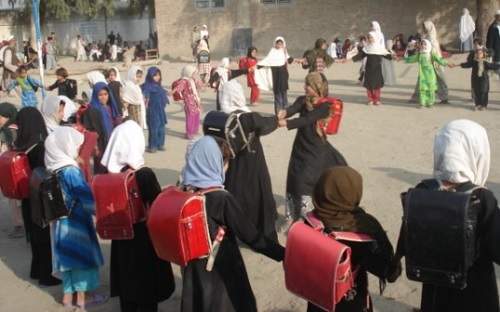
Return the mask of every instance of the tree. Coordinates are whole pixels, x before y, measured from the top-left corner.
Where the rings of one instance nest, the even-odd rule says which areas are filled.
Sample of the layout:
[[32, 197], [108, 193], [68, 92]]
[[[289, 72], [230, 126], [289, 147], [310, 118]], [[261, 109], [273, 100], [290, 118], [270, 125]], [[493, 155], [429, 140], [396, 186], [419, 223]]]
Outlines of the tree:
[[494, 13], [498, 8], [499, 0], [476, 0], [477, 10], [477, 15], [476, 36], [486, 40], [486, 37], [489, 25], [493, 20]]
[[139, 14], [141, 17], [148, 6], [150, 17], [154, 17], [155, 15], [155, 1], [153, 0], [130, 0], [129, 6], [128, 9], [131, 14]]

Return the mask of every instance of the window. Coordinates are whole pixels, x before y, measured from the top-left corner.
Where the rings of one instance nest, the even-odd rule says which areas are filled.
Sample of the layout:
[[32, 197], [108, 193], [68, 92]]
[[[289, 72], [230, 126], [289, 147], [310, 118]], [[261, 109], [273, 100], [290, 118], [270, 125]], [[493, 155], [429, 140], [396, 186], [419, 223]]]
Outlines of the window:
[[225, 0], [195, 0], [195, 7], [198, 9], [221, 8], [225, 8]]
[[287, 4], [291, 4], [293, 0], [261, 0], [261, 3], [266, 4], [268, 4], [273, 5], [271, 4], [278, 5]]

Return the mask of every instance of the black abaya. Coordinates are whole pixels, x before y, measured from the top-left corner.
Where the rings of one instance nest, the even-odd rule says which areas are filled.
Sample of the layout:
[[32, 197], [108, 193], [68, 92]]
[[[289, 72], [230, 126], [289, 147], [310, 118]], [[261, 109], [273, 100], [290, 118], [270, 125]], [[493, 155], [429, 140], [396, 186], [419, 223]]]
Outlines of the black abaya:
[[288, 168], [287, 183], [286, 190], [288, 194], [299, 196], [309, 196], [312, 192], [313, 187], [325, 169], [335, 166], [346, 166], [347, 163], [341, 153], [337, 150], [326, 140], [318, 135], [316, 131], [317, 121], [327, 117], [329, 113], [330, 104], [326, 103], [321, 104], [311, 111], [306, 110], [306, 98], [303, 96], [297, 99], [294, 104], [287, 109], [287, 118], [292, 116], [300, 112], [300, 118], [287, 120], [287, 127], [289, 130], [294, 129], [298, 129], [294, 142]]
[[249, 220], [255, 225], [257, 229], [269, 237], [277, 240], [277, 236], [275, 228], [275, 224], [277, 217], [276, 203], [273, 194], [271, 180], [265, 158], [263, 148], [260, 141], [260, 136], [269, 134], [277, 128], [278, 122], [277, 116], [268, 117], [264, 117], [257, 113], [245, 113], [238, 117], [246, 134], [255, 133], [250, 145], [251, 151], [245, 149], [237, 154], [236, 158], [232, 159], [229, 164], [229, 168], [226, 174], [225, 186], [228, 191], [235, 196]]
[[245, 216], [236, 199], [230, 193], [221, 191], [206, 193], [206, 210], [210, 235], [212, 240], [216, 237], [218, 226], [226, 226], [226, 232], [215, 261], [214, 269], [210, 273], [206, 269], [207, 259], [199, 259], [190, 261], [183, 272], [183, 288], [181, 306], [181, 312], [217, 312], [221, 311], [228, 312], [253, 312], [257, 311], [256, 301], [249, 282], [244, 262], [237, 243], [236, 237], [256, 251], [276, 261], [282, 261], [284, 257], [284, 248], [258, 231]]
[[366, 89], [373, 90], [381, 89], [384, 85], [384, 81], [382, 71], [382, 59], [385, 58], [392, 61], [392, 55], [390, 54], [385, 55], [367, 54], [362, 50], [351, 59], [355, 62], [360, 61], [364, 58], [367, 57], [365, 68], [364, 83], [363, 85]]
[[[142, 311], [146, 309], [151, 312], [151, 306], [155, 306], [159, 303], [169, 298], [175, 290], [175, 284], [171, 264], [158, 258], [151, 241], [146, 226], [146, 222], [134, 223], [134, 238], [129, 240], [113, 240], [111, 247], [111, 262], [110, 269], [111, 275], [110, 284], [112, 297], [119, 296], [121, 300], [122, 307], [122, 311]], [[161, 188], [154, 173], [150, 168], [145, 167], [136, 171], [136, 178], [141, 196], [145, 205], [149, 207], [161, 191]]]

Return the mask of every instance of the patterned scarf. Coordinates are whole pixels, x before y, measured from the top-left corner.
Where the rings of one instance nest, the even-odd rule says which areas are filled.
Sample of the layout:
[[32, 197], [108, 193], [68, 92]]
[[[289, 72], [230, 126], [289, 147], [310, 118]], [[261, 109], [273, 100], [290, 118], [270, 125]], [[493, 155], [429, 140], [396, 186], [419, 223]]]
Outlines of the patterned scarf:
[[[311, 97], [306, 97], [306, 107], [308, 111], [312, 111], [316, 107], [317, 102], [320, 98], [324, 98], [328, 96], [328, 81], [324, 75], [316, 72], [310, 72], [306, 77], [305, 81], [306, 85], [311, 87], [315, 92], [317, 96]], [[316, 133], [321, 137], [326, 139], [323, 131], [317, 124], [316, 129]], [[323, 120], [324, 124], [328, 124], [333, 116], [333, 111], [334, 110], [330, 109], [330, 113], [328, 117]]]

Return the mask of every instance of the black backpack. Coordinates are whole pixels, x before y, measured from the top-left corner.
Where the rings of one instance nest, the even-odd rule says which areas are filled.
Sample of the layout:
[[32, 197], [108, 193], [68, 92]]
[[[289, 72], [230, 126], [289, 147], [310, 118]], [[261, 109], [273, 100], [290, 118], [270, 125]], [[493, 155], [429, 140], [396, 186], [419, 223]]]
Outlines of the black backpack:
[[29, 197], [30, 201], [32, 220], [33, 222], [43, 228], [47, 226], [52, 221], [58, 219], [63, 218], [68, 216], [75, 203], [73, 202], [72, 207], [68, 208], [66, 205], [65, 200], [61, 186], [62, 181], [58, 173], [62, 168], [55, 171], [50, 171], [42, 167], [37, 167], [32, 172], [30, 183]]
[[403, 231], [405, 246], [406, 272], [408, 279], [429, 284], [458, 289], [466, 288], [467, 270], [472, 266], [479, 255], [479, 243], [477, 235], [477, 228], [478, 216], [481, 206], [479, 198], [472, 193], [478, 187], [471, 183], [465, 183], [457, 187], [455, 191], [441, 191], [439, 181], [432, 179], [422, 181], [423, 188], [411, 188], [401, 196], [403, 204]]

